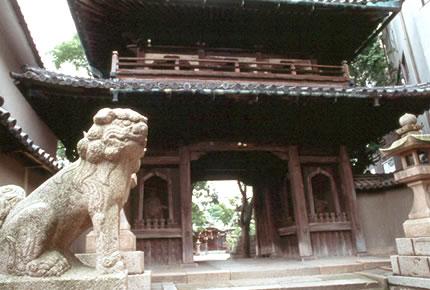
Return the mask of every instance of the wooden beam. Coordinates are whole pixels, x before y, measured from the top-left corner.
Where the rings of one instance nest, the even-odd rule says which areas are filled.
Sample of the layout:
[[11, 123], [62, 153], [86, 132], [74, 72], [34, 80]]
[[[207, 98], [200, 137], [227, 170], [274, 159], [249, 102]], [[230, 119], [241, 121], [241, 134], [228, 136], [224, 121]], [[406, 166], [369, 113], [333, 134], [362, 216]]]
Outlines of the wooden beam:
[[168, 228], [164, 229], [146, 229], [132, 230], [134, 234], [135, 234], [137, 239], [154, 239], [175, 238], [181, 238], [182, 236], [182, 232], [181, 228]]
[[342, 188], [346, 199], [346, 204], [347, 210], [350, 216], [352, 231], [352, 237], [355, 242], [355, 247], [358, 253], [365, 253], [367, 250], [363, 232], [358, 215], [356, 194], [351, 166], [347, 150], [345, 146], [340, 146], [339, 157], [339, 170], [342, 184]]
[[295, 235], [297, 232], [297, 227], [294, 225], [291, 226], [278, 228], [278, 232], [280, 236], [284, 236]]
[[[352, 227], [350, 222], [336, 222], [334, 223], [309, 223], [309, 228], [310, 232], [322, 232], [343, 231], [351, 231]], [[291, 226], [283, 227], [278, 228], [278, 232], [280, 236], [284, 236], [295, 235], [297, 231], [297, 227], [294, 225]]]
[[303, 163], [329, 163], [327, 164], [334, 163], [338, 163], [338, 157], [334, 156], [300, 156], [300, 162]]
[[179, 160], [180, 162], [179, 156], [144, 156], [146, 157], [142, 160], [142, 164], [145, 165], [166, 165], [179, 164]]
[[134, 222], [138, 223], [142, 223], [143, 219], [144, 198], [144, 182], [145, 182], [142, 177], [139, 179], [138, 192], [138, 208], [137, 221]]
[[351, 231], [352, 227], [350, 222], [335, 222], [333, 223], [311, 223], [309, 224], [310, 232], [321, 232], [340, 231]]
[[192, 219], [192, 199], [191, 176], [190, 153], [189, 148], [181, 147], [179, 151], [180, 164], [179, 162], [180, 187], [181, 213], [182, 235], [182, 263], [187, 264], [193, 263], [193, 242]]
[[310, 233], [308, 221], [304, 187], [303, 180], [302, 171], [300, 163], [299, 155], [297, 146], [291, 146], [288, 148], [289, 156], [288, 166], [291, 185], [292, 190], [291, 191], [294, 208], [294, 212], [297, 229], [297, 233], [299, 253], [301, 257], [309, 257], [313, 255]]
[[283, 146], [271, 145], [261, 145], [249, 143], [236, 142], [204, 142], [195, 144], [189, 146], [190, 151], [197, 152], [202, 152], [225, 151], [259, 151], [278, 152], [282, 152], [286, 153], [287, 149]]

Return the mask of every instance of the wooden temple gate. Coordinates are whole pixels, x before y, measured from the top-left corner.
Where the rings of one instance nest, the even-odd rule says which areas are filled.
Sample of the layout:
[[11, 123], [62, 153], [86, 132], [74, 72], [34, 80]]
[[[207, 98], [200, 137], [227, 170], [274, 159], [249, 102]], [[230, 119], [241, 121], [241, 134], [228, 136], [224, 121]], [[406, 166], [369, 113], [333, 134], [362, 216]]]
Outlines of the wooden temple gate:
[[[181, 147], [178, 155], [149, 156], [144, 159], [142, 168], [139, 174], [139, 185], [132, 195], [128, 208], [133, 230], [137, 237], [139, 249], [145, 251], [147, 263], [193, 263], [192, 204], [192, 182], [199, 180], [218, 179], [246, 179], [246, 183], [253, 186], [256, 195], [255, 210], [257, 237], [257, 256], [282, 256], [292, 258], [307, 258], [315, 256], [342, 256], [365, 252], [366, 248], [362, 231], [357, 214], [356, 199], [350, 162], [344, 145], [339, 147], [336, 155], [321, 154], [321, 152], [301, 150], [298, 146], [275, 146], [234, 143], [208, 142], [190, 145]], [[278, 166], [255, 164], [260, 170], [250, 178], [219, 167], [215, 175], [204, 167], [217, 159], [221, 164], [233, 156], [228, 154], [225, 160], [218, 154], [238, 152], [243, 155], [237, 155], [243, 160], [247, 154], [264, 153], [267, 159], [277, 159]], [[214, 152], [217, 156], [209, 157]]]
[[366, 159], [365, 146], [396, 127], [398, 117], [406, 111], [417, 112], [428, 106], [428, 100], [421, 97], [421, 90], [374, 89], [353, 87], [347, 65], [400, 9], [401, 1], [269, 1], [263, 0], [225, 1], [164, 1], [68, 0], [89, 63], [96, 78], [87, 79], [59, 74], [40, 69], [26, 68], [25, 72], [12, 74], [28, 101], [64, 144], [69, 158], [76, 158], [75, 145], [87, 128], [89, 117], [102, 107], [125, 107], [134, 109], [149, 118], [148, 150], [139, 173], [139, 185], [132, 192], [125, 210], [137, 238], [137, 249], [144, 250], [147, 264], [193, 263], [192, 204], [192, 183], [199, 180], [217, 179], [239, 179], [252, 186], [256, 195], [255, 211], [257, 231], [257, 255], [263, 256], [273, 255], [304, 258], [316, 256], [349, 255], [367, 251], [358, 217], [352, 171], [347, 149], [361, 165]]

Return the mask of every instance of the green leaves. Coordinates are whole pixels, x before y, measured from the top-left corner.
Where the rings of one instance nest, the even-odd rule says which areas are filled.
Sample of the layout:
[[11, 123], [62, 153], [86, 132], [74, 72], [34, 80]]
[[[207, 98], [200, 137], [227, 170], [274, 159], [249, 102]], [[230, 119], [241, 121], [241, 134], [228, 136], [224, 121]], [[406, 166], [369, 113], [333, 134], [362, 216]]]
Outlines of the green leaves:
[[387, 60], [382, 44], [380, 36], [378, 36], [369, 43], [368, 47], [361, 52], [350, 65], [350, 74], [357, 86], [381, 86], [394, 84], [395, 80], [392, 76], [393, 74], [393, 70]]
[[74, 66], [77, 71], [82, 68], [87, 70], [88, 74], [90, 73], [88, 63], [86, 58], [80, 41], [78, 35], [75, 35], [71, 40], [63, 42], [58, 45], [50, 52], [53, 57], [53, 61], [56, 68], [59, 69], [62, 65], [66, 63], [70, 63]]

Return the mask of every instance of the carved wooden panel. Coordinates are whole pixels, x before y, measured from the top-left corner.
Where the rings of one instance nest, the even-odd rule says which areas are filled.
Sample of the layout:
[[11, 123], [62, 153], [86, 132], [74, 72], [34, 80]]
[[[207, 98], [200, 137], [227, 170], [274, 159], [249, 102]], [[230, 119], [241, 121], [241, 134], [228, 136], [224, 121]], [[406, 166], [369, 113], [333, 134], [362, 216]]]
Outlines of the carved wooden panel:
[[314, 255], [319, 257], [332, 256], [349, 256], [354, 254], [352, 239], [350, 231], [331, 231], [329, 232], [312, 232], [311, 234], [312, 246]]
[[292, 236], [287, 236], [281, 237], [280, 242], [282, 253], [283, 256], [289, 258], [295, 258], [299, 257], [298, 241], [296, 235], [290, 235]]
[[159, 264], [163, 265], [170, 264], [177, 264], [181, 263], [182, 259], [182, 243], [180, 238], [167, 238], [165, 239], [137, 239], [137, 250], [144, 251], [145, 255], [145, 265], [154, 265]]

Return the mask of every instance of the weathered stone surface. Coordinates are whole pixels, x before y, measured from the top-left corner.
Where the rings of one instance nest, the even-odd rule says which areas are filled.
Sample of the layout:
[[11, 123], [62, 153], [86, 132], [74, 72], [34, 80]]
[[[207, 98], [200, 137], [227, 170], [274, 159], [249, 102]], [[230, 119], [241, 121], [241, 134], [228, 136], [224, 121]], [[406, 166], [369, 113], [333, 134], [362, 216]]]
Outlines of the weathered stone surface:
[[128, 275], [128, 290], [151, 290], [151, 271], [145, 271], [145, 273], [133, 275]]
[[[121, 251], [121, 255], [123, 259], [129, 274], [140, 274], [144, 272], [144, 252], [140, 251], [127, 251], [125, 252]], [[88, 266], [95, 267], [96, 263], [96, 253], [84, 253], [82, 254], [76, 254], [76, 257], [84, 264]]]
[[127, 289], [127, 274], [122, 272], [102, 275], [93, 268], [89, 268], [84, 266], [78, 266], [73, 268], [61, 276], [57, 277], [39, 277], [17, 276], [0, 274], [0, 289], [26, 290], [30, 289], [35, 290], [47, 290], [82, 289], [100, 290], [113, 289], [117, 290]]
[[[387, 278], [390, 285], [390, 290], [393, 289], [399, 290], [402, 289], [402, 290], [409, 289], [430, 289], [430, 279], [426, 278], [411, 277], [399, 276], [392, 276]], [[392, 287], [397, 287], [395, 286], [403, 286], [400, 288], [394, 288]], [[410, 287], [408, 288], [403, 288], [405, 287]]]
[[396, 243], [397, 253], [400, 255], [412, 256], [416, 254], [415, 253], [413, 247], [413, 243], [411, 238], [396, 238]]
[[429, 258], [430, 257], [424, 256], [398, 256], [398, 261], [400, 270], [400, 274], [403, 276], [429, 277], [430, 277]]
[[4, 186], [0, 187], [0, 229], [2, 225], [7, 216], [10, 211], [17, 203], [25, 198], [25, 191], [21, 187], [14, 185], [6, 185], [8, 186]]
[[93, 118], [94, 124], [79, 142], [77, 147], [80, 158], [56, 174], [24, 199], [15, 204], [3, 218], [0, 230], [0, 271], [15, 275], [26, 275], [40, 277], [61, 275], [69, 269], [74, 260], [69, 248], [72, 242], [93, 224], [96, 237], [97, 269], [104, 273], [123, 271], [125, 267], [119, 251], [119, 213], [127, 199], [131, 187], [136, 185], [136, 173], [140, 167], [140, 160], [143, 156], [146, 144], [147, 131], [146, 118], [130, 109], [110, 109], [106, 108], [99, 111]]
[[228, 271], [223, 270], [219, 270], [217, 271], [211, 271], [203, 272], [189, 273], [188, 276], [188, 283], [204, 284], [205, 283], [213, 283], [219, 281], [223, 281], [230, 280], [230, 272]]
[[428, 237], [424, 237], [422, 238], [418, 238], [412, 239], [414, 245], [415, 255], [430, 256], [430, 238]]
[[390, 257], [391, 261], [392, 270], [395, 275], [398, 275], [402, 274], [400, 272], [400, 268], [398, 258], [398, 256], [396, 255]]
[[[120, 251], [136, 251], [136, 237], [130, 229], [130, 225], [128, 222], [123, 209], [122, 209], [120, 213], [120, 224], [119, 241], [119, 245]], [[85, 251], [87, 253], [94, 253], [96, 250], [96, 235], [94, 231], [90, 231], [86, 236]]]
[[409, 238], [424, 237], [430, 237], [430, 218], [421, 218], [419, 219], [410, 219], [406, 220], [403, 224], [403, 227], [405, 232], [405, 236]]

